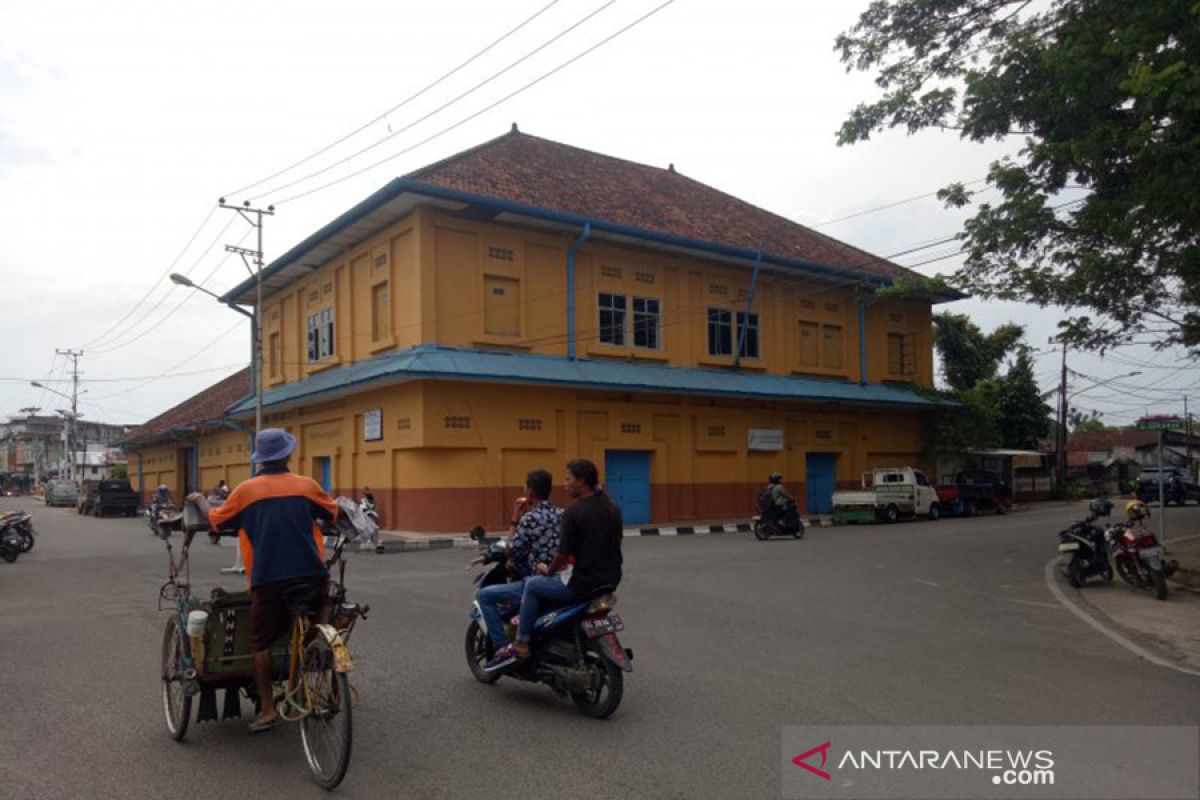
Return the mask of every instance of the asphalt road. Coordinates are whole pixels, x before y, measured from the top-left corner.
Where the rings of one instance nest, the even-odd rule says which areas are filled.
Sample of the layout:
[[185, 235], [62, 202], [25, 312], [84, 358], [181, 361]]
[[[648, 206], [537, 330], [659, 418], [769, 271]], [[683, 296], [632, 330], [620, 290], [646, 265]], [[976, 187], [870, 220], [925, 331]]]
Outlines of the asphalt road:
[[[1044, 566], [1055, 550], [1057, 528], [1080, 509], [1056, 506], [1001, 517], [812, 530], [804, 540], [755, 541], [749, 534], [627, 539], [619, 609], [627, 628], [621, 640], [636, 653], [621, 709], [608, 722], [590, 720], [545, 688], [503, 680], [491, 687], [474, 682], [461, 655], [470, 587], [469, 550], [354, 556], [349, 567], [350, 595], [374, 610], [355, 632], [353, 681], [361, 693], [350, 773], [337, 793], [346, 798], [571, 797], [580, 795], [640, 798], [769, 798], [780, 796], [781, 728], [793, 724], [1196, 724], [1200, 719], [1200, 679], [1146, 663], [1061, 607], [1045, 584]], [[159, 660], [165, 614], [156, 611], [157, 590], [166, 577], [166, 551], [140, 520], [78, 518], [73, 511], [17, 500], [33, 511], [40, 536], [34, 551], [0, 568], [0, 792], [4, 798], [160, 798], [172, 796], [294, 798], [325, 796], [308, 778], [295, 726], [250, 739], [237, 721], [193, 725], [183, 745], [167, 738], [160, 697]], [[215, 585], [238, 587], [240, 578], [218, 574], [233, 552], [200, 539], [193, 554], [193, 585], [202, 596]], [[1169, 512], [1173, 533], [1200, 528], [1200, 509]]]

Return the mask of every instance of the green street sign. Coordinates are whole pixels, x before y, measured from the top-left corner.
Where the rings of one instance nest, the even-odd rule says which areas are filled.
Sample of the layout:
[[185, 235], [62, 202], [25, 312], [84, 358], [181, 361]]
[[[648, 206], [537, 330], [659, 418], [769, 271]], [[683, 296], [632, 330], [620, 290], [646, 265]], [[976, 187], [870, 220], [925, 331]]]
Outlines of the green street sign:
[[1169, 431], [1183, 430], [1185, 426], [1184, 421], [1179, 419], [1165, 419], [1161, 420], [1144, 420], [1138, 421], [1136, 426], [1138, 430], [1150, 431], [1159, 430]]

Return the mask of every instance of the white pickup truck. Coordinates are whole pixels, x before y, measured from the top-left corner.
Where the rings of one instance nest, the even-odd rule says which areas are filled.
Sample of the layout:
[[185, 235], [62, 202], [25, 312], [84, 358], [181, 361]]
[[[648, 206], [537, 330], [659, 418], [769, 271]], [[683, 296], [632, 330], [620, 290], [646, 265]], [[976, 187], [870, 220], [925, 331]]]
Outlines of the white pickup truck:
[[838, 491], [833, 494], [834, 522], [867, 522], [878, 521], [895, 522], [902, 516], [925, 516], [934, 521], [940, 516], [940, 508], [936, 491], [931, 483], [920, 470], [909, 467], [878, 468], [870, 473], [863, 473], [862, 490]]

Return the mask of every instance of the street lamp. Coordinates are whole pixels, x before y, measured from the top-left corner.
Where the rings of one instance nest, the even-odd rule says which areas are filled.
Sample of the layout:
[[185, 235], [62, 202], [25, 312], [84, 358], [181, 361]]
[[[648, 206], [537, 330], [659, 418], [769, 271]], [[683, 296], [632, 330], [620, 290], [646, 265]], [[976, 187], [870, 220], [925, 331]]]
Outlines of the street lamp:
[[[229, 308], [251, 320], [253, 341], [252, 354], [252, 370], [254, 383], [255, 407], [255, 436], [262, 428], [262, 338], [258, 319], [259, 308], [255, 305], [255, 311], [251, 312], [231, 303], [221, 303]], [[177, 273], [171, 273], [170, 280], [175, 284], [200, 291], [220, 301], [220, 296], [202, 286], [196, 284], [187, 276]], [[261, 269], [257, 276], [261, 285]]]

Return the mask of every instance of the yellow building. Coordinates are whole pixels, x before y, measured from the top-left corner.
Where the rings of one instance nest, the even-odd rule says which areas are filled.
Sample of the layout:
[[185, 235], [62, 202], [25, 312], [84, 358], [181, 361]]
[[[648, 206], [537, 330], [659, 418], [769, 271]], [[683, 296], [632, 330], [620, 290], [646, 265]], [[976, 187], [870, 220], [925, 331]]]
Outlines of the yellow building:
[[[569, 458], [593, 459], [629, 523], [747, 517], [769, 473], [780, 470], [807, 512], [827, 511], [835, 486], [856, 484], [865, 469], [922, 461], [922, 415], [933, 406], [908, 386], [933, 384], [931, 302], [883, 298], [875, 292], [912, 272], [665, 169], [644, 166], [523, 134], [508, 134], [391, 182], [272, 262], [263, 272], [264, 424], [292, 430], [300, 442], [292, 467], [318, 479], [331, 491], [353, 495], [371, 487], [388, 529], [465, 531], [475, 524], [503, 528], [528, 469], [544, 466], [558, 476]], [[176, 491], [245, 479], [253, 403], [245, 373], [221, 383], [131, 434], [133, 480], [147, 493], [163, 481]], [[222, 299], [252, 306], [256, 285], [248, 279]]]

